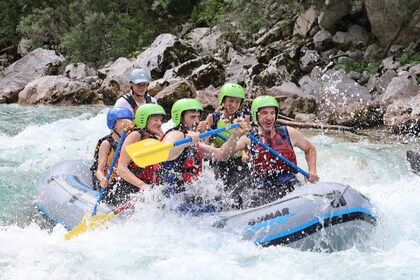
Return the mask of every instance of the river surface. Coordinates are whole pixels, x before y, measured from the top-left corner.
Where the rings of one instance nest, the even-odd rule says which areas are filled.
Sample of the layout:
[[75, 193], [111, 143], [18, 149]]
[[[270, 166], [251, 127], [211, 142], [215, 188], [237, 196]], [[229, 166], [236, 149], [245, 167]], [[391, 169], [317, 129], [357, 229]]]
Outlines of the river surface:
[[[322, 181], [348, 184], [369, 197], [380, 211], [380, 222], [371, 239], [362, 249], [356, 247], [343, 251], [330, 253], [308, 252], [281, 246], [264, 248], [242, 240], [239, 235], [225, 232], [209, 226], [198, 218], [176, 216], [162, 212], [150, 202], [123, 224], [104, 230], [87, 233], [69, 241], [64, 240], [65, 229], [58, 224], [51, 232], [39, 227], [39, 217], [33, 206], [36, 185], [41, 175], [51, 166], [65, 159], [91, 159], [97, 139], [107, 134], [106, 119], [107, 108], [102, 107], [67, 107], [0, 105], [0, 279], [241, 279], [420, 279], [420, 177], [412, 173], [405, 158], [405, 150], [410, 149], [420, 150], [420, 138], [392, 136], [382, 131], [367, 131], [368, 137], [342, 132], [307, 130], [302, 131], [318, 149], [318, 172]], [[201, 181], [211, 190], [217, 183], [210, 172], [206, 170]], [[301, 168], [307, 170], [303, 155], [298, 151], [298, 161]]]

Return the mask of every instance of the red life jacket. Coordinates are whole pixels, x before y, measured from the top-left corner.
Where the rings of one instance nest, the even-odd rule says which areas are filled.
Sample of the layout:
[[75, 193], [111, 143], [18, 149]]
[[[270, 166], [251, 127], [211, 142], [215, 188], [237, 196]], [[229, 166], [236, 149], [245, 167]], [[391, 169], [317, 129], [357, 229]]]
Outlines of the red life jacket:
[[[251, 156], [255, 172], [262, 175], [266, 174], [270, 172], [276, 171], [280, 173], [288, 173], [292, 172], [296, 173], [296, 171], [290, 167], [281, 160], [259, 145], [253, 143]], [[257, 134], [257, 138], [294, 163], [297, 164], [296, 155], [294, 151], [288, 135], [287, 129], [282, 127], [280, 128], [276, 127], [276, 134], [271, 138], [266, 136], [258, 135]]]
[[[202, 170], [202, 154], [199, 145], [195, 145], [186, 147], [178, 158], [172, 161], [167, 161], [162, 164], [162, 168], [166, 170], [162, 173], [164, 177], [163, 180], [168, 183], [174, 184], [174, 181], [178, 182], [181, 181], [185, 183], [190, 182], [195, 179], [199, 175]], [[188, 131], [182, 130], [179, 126], [169, 130], [163, 135], [161, 139], [162, 139], [171, 131], [175, 130], [183, 132], [185, 136]], [[169, 173], [173, 176], [171, 180], [167, 180]], [[174, 175], [177, 178], [173, 178]]]
[[[132, 161], [129, 162], [128, 168], [135, 176], [143, 181], [147, 184], [149, 184], [157, 182], [157, 172], [160, 168], [160, 164], [155, 164], [148, 166], [144, 168], [138, 166]], [[141, 131], [141, 130], [137, 129], [133, 131], [137, 131], [139, 132], [141, 136], [141, 140], [143, 140], [147, 138], [145, 134]], [[153, 138], [155, 137], [150, 137]]]

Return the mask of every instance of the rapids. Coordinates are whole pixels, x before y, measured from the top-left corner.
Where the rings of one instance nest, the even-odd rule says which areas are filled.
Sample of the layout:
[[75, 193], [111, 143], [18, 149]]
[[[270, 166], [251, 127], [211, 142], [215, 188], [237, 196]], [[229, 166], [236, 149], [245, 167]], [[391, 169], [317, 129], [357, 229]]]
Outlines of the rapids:
[[[71, 107], [0, 105], [0, 279], [9, 279], [233, 279], [420, 279], [420, 177], [412, 173], [405, 159], [406, 149], [419, 150], [419, 138], [392, 136], [382, 130], [365, 131], [369, 136], [361, 136], [348, 133], [316, 130], [302, 131], [318, 149], [318, 170], [321, 180], [348, 184], [368, 196], [380, 211], [381, 220], [373, 236], [363, 247], [332, 253], [307, 252], [280, 246], [263, 248], [242, 240], [239, 234], [226, 233], [219, 229], [210, 227], [198, 217], [181, 217], [159, 210], [151, 199], [125, 223], [105, 230], [86, 233], [70, 241], [64, 241], [65, 228], [58, 225], [50, 232], [38, 226], [40, 218], [33, 206], [36, 184], [43, 172], [56, 163], [66, 159], [91, 159], [97, 139], [108, 133], [106, 125], [106, 108], [89, 106]], [[197, 186], [216, 193], [216, 182], [212, 174], [206, 170]], [[303, 154], [297, 151], [299, 167], [307, 170]]]

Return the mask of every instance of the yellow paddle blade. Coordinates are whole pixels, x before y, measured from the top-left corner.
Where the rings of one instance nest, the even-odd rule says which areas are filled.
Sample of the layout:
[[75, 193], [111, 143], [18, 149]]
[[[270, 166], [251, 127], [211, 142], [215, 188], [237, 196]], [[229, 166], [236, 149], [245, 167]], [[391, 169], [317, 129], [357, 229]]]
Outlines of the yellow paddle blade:
[[175, 145], [170, 142], [164, 143], [159, 141], [155, 139], [146, 139], [126, 146], [126, 151], [135, 164], [141, 167], [145, 167], [147, 166], [165, 161], [168, 159], [169, 155], [170, 148], [171, 148]]
[[100, 227], [108, 225], [108, 221], [116, 214], [112, 211], [108, 213], [100, 215], [96, 215], [92, 217], [91, 218], [89, 214], [86, 214], [83, 216], [81, 224], [80, 224], [74, 228], [66, 234], [65, 235], [65, 239], [68, 240], [81, 234], [85, 232], [93, 230], [99, 227]]

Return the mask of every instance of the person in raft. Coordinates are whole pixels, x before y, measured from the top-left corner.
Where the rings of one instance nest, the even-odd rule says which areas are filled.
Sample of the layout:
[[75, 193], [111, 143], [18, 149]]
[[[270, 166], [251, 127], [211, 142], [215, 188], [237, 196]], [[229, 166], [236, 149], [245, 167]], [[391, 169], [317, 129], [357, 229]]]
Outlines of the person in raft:
[[[101, 186], [103, 188], [108, 186], [109, 182], [106, 178], [107, 171], [111, 163], [119, 141], [124, 129], [130, 127], [134, 118], [132, 112], [126, 108], [112, 108], [107, 114], [107, 125], [111, 132], [110, 134], [103, 137], [97, 142], [94, 154], [94, 161], [91, 170], [93, 173], [93, 185], [95, 190], [99, 190]], [[116, 176], [116, 172], [112, 171], [110, 179], [114, 180]]]
[[117, 206], [128, 200], [132, 194], [139, 192], [141, 189], [145, 189], [157, 181], [157, 171], [159, 168], [159, 164], [152, 165], [142, 168], [136, 165], [130, 158], [125, 149], [126, 146], [148, 138], [158, 139], [162, 134], [161, 126], [165, 113], [163, 107], [157, 104], [147, 104], [142, 106], [136, 111], [135, 118], [135, 122], [137, 127], [127, 134], [126, 138], [122, 146], [117, 168], [119, 179], [115, 181], [115, 183], [106, 189], [104, 193], [104, 201], [115, 206]]
[[133, 115], [135, 115], [137, 109], [142, 105], [152, 103], [156, 104], [157, 102], [155, 98], [150, 96], [147, 92], [148, 86], [151, 80], [147, 71], [146, 70], [137, 68], [138, 69], [133, 69], [130, 75], [130, 88], [131, 88], [130, 92], [123, 95], [116, 101], [114, 107], [123, 107], [128, 109], [132, 111]]
[[[212, 130], [232, 124], [235, 119], [242, 118], [249, 124], [250, 122], [250, 117], [240, 110], [242, 104], [245, 98], [245, 90], [241, 85], [234, 83], [226, 83], [221, 87], [218, 99], [221, 107], [220, 109], [208, 115], [205, 121], [205, 125]], [[241, 204], [241, 198], [238, 192], [239, 192], [241, 188], [240, 186], [249, 184], [249, 168], [247, 162], [242, 160], [242, 151], [233, 154], [227, 161], [211, 161], [211, 165], [217, 179], [221, 179], [225, 185], [223, 190], [227, 197], [233, 200], [232, 206], [239, 205]], [[210, 143], [216, 147], [221, 147], [231, 135], [231, 131], [226, 131], [210, 138]]]
[[167, 161], [162, 163], [161, 176], [163, 182], [169, 184], [171, 187], [167, 189], [166, 194], [168, 196], [185, 191], [185, 184], [194, 181], [202, 170], [203, 159], [222, 161], [228, 160], [235, 150], [236, 143], [244, 133], [247, 128], [246, 122], [242, 119], [238, 119], [241, 125], [233, 130], [228, 140], [219, 148], [203, 143], [198, 143], [197, 127], [200, 122], [200, 118], [203, 108], [200, 102], [194, 99], [187, 98], [176, 101], [173, 105], [171, 111], [171, 116], [176, 126], [166, 132], [162, 138], [162, 142], [174, 142], [189, 137], [193, 138], [192, 143], [182, 145], [172, 148]]
[[[279, 105], [275, 98], [271, 96], [259, 96], [252, 102], [251, 109], [252, 119], [256, 126], [252, 133], [255, 137], [294, 163], [297, 164], [296, 155], [293, 149], [296, 146], [304, 152], [309, 171], [309, 182], [315, 182], [319, 180], [317, 173], [316, 166], [317, 156], [315, 147], [306, 139], [300, 131], [294, 128], [286, 126], [277, 126], [276, 122], [279, 112]], [[295, 175], [297, 172], [267, 150], [245, 136], [237, 144], [236, 150], [240, 150], [244, 149], [248, 146], [250, 153], [252, 180], [251, 189], [246, 191], [254, 192], [249, 202], [243, 206], [252, 207], [271, 202], [284, 196], [285, 194], [294, 190], [294, 186], [299, 182]]]

